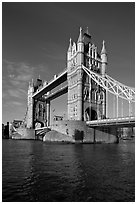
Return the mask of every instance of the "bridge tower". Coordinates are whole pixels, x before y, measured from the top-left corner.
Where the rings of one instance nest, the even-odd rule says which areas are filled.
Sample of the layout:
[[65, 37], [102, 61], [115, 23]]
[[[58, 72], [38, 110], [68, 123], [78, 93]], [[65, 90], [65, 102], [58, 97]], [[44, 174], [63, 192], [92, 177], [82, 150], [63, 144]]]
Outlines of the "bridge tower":
[[93, 71], [103, 76], [105, 76], [107, 65], [107, 54], [105, 46], [105, 42], [103, 40], [103, 45], [102, 49], [101, 54], [98, 53], [97, 48], [92, 42], [91, 40], [91, 36], [88, 31], [88, 27], [86, 32], [84, 34], [81, 27], [80, 29], [79, 35], [77, 43], [73, 42], [73, 44], [71, 38], [70, 41], [69, 46], [67, 54], [67, 66], [68, 70], [67, 74], [68, 84], [68, 120], [85, 120], [83, 121], [105, 118], [106, 116], [106, 91], [98, 85], [91, 79], [89, 77], [83, 70], [82, 66], [84, 66]]
[[33, 79], [29, 84], [28, 91], [28, 95], [27, 112], [27, 128], [35, 128], [35, 127], [40, 125], [42, 127], [47, 125], [48, 127], [49, 125], [49, 124], [50, 118], [49, 120], [50, 114], [50, 106], [49, 108], [50, 102], [45, 100], [45, 96], [44, 95], [37, 99], [35, 99], [32, 97], [35, 92], [41, 87], [43, 82], [42, 81], [39, 77], [36, 82], [37, 83], [33, 83]]

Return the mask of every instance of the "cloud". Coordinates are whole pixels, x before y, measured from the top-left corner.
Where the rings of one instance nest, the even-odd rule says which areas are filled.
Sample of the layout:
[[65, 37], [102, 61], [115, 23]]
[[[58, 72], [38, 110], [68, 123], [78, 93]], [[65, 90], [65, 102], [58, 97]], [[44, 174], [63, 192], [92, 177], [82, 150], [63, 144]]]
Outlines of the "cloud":
[[22, 62], [18, 63], [19, 62], [12, 62], [7, 60], [3, 60], [4, 66], [4, 67], [7, 71], [8, 77], [9, 77], [9, 81], [14, 85], [14, 81], [15, 83], [15, 85], [20, 83], [17, 82], [23, 83], [21, 82], [28, 82], [33, 77], [34, 73], [35, 67], [31, 66], [26, 63]]
[[[19, 86], [20, 85], [20, 81], [14, 80], [10, 80], [10, 83], [14, 86]], [[21, 85], [23, 85], [24, 88], [25, 83]]]
[[5, 99], [7, 98], [7, 94], [4, 92], [2, 92], [2, 98]]
[[[20, 63], [15, 65], [13, 65], [15, 66], [11, 68], [13, 68], [12, 71], [13, 72], [12, 77], [13, 75], [15, 76], [11, 78], [11, 82], [21, 82], [19, 83], [25, 82], [25, 83], [31, 80], [33, 76], [34, 72], [34, 68], [25, 64], [26, 63]], [[10, 75], [11, 77], [11, 74]]]
[[16, 101], [12, 101], [11, 104], [13, 105], [20, 106], [24, 105], [20, 102]]
[[[34, 71], [35, 69], [34, 67], [22, 62], [20, 63], [12, 62], [7, 60], [3, 60], [3, 67], [2, 90], [2, 96], [3, 104], [5, 107], [9, 105], [21, 105], [19, 106], [23, 105], [24, 101], [25, 103], [27, 99], [27, 89], [29, 81], [31, 80], [34, 75]], [[21, 99], [22, 103], [20, 101]]]
[[[20, 113], [23, 115], [25, 113], [27, 105], [27, 94], [29, 82], [30, 81], [41, 73], [42, 77], [45, 73], [47, 73], [48, 68], [46, 65], [40, 64], [36, 66], [33, 66], [27, 63], [21, 62], [14, 62], [6, 60], [3, 60], [2, 75], [2, 101], [3, 113], [7, 114], [8, 111], [9, 113], [9, 115], [16, 115]], [[15, 113], [15, 110], [17, 110], [17, 113]]]
[[10, 100], [6, 101], [7, 102], [3, 103], [3, 107], [7, 108], [11, 107], [10, 108], [12, 107], [21, 106], [23, 107], [23, 103], [19, 101], [12, 100], [8, 101]]
[[16, 89], [8, 89], [8, 93], [11, 97], [22, 98], [23, 98], [24, 94], [26, 94], [26, 92], [22, 89], [23, 90], [19, 89], [14, 90]]
[[9, 76], [10, 78], [14, 78], [16, 76], [14, 74], [10, 74]]

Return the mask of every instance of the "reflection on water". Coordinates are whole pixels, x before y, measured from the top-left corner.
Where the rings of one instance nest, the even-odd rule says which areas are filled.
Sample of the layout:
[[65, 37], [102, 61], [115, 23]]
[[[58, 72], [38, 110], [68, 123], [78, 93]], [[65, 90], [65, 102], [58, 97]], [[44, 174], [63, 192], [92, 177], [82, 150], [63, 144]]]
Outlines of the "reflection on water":
[[78, 144], [48, 144], [38, 141], [27, 141], [3, 140], [3, 201], [59, 201], [114, 201], [134, 201], [135, 197], [135, 182], [134, 184], [135, 174], [134, 142], [130, 141], [126, 141], [119, 144], [100, 144], [92, 145], [84, 144], [86, 145]]

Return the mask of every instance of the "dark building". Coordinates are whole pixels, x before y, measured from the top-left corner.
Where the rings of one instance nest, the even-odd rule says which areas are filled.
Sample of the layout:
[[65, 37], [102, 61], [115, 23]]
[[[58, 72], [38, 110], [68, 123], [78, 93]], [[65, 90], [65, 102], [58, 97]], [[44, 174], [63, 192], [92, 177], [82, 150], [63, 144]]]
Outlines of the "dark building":
[[5, 127], [3, 123], [2, 125], [2, 138], [4, 138], [4, 131]]
[[4, 124], [2, 124], [2, 138], [5, 139], [9, 139], [9, 122], [6, 123], [8, 124], [4, 126]]
[[21, 125], [22, 121], [23, 120], [13, 120], [13, 121], [12, 125], [16, 128], [17, 128]]

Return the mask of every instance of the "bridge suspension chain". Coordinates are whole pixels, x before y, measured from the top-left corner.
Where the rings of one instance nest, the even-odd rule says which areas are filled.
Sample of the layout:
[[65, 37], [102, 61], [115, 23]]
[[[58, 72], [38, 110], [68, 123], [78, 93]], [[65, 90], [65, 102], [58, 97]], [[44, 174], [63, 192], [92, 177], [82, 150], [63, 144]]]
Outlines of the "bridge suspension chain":
[[129, 101], [129, 103], [134, 102], [135, 102], [135, 88], [129, 87], [113, 79], [113, 78], [106, 74], [105, 77], [102, 76], [94, 72], [83, 65], [82, 66], [83, 70], [87, 73], [89, 77], [95, 81], [100, 87], [104, 88], [104, 89], [112, 94], [117, 96], [118, 97], [126, 100]]

